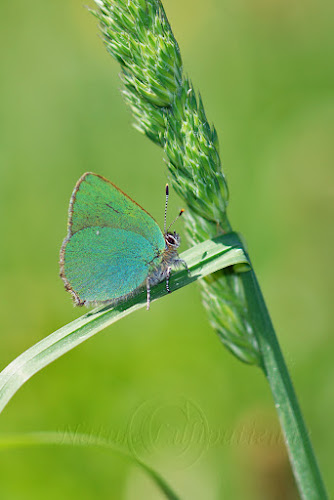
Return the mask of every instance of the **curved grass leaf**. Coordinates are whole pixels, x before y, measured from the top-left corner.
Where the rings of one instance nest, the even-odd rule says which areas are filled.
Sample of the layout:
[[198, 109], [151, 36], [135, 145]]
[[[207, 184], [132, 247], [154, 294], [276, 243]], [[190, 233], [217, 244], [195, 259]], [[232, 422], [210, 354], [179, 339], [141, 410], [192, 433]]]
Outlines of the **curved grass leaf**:
[[179, 500], [179, 496], [175, 493], [159, 473], [143, 462], [128, 452], [118, 447], [107, 439], [101, 436], [97, 436], [90, 434], [71, 432], [32, 432], [32, 433], [0, 435], [0, 450], [37, 446], [51, 446], [55, 445], [64, 446], [90, 447], [102, 449], [115, 453], [139, 467], [147, 474], [165, 496], [169, 500]]
[[[24, 352], [8, 365], [0, 374], [0, 413], [20, 387], [37, 372], [67, 352], [113, 323], [138, 309], [146, 306], [146, 290], [124, 302], [119, 303], [115, 306], [105, 305], [96, 308], [54, 332]], [[188, 269], [173, 273], [170, 280], [170, 289], [174, 291], [210, 274], [227, 267], [235, 266], [237, 272], [249, 270], [248, 261], [237, 233], [229, 233], [212, 240], [208, 240], [185, 251], [179, 256], [187, 263]], [[165, 284], [163, 281], [151, 289], [151, 302], [167, 294]]]

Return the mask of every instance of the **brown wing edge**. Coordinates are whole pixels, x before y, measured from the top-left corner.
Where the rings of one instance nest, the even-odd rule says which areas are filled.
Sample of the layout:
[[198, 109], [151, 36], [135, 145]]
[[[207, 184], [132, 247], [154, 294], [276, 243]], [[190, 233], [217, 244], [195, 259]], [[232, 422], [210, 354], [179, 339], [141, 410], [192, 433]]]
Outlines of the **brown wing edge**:
[[72, 221], [73, 209], [77, 193], [82, 183], [89, 174], [97, 177], [110, 184], [140, 208], [156, 222], [154, 218], [142, 207], [123, 191], [110, 181], [101, 175], [90, 172], [85, 172], [76, 183], [71, 196], [68, 212], [68, 233], [61, 246], [59, 259], [60, 271], [59, 275], [63, 281], [65, 290], [71, 293], [75, 306], [91, 305], [95, 305], [103, 303], [116, 305], [119, 301], [123, 300], [136, 293], [137, 290], [141, 288], [142, 285], [132, 292], [125, 296], [110, 301], [98, 302], [92, 302], [82, 301], [70, 284], [65, 275], [65, 260], [64, 258], [66, 246], [72, 235]]

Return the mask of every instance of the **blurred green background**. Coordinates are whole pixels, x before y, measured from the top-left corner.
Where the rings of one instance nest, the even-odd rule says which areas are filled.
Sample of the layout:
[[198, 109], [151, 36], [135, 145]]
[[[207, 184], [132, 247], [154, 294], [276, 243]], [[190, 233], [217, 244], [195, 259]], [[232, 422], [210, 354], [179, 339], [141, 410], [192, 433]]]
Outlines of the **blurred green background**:
[[[330, 0], [289, 1], [285, 0], [164, 0], [165, 8], [182, 52], [185, 69], [203, 98], [208, 117], [218, 129], [223, 163], [231, 193], [229, 216], [234, 228], [242, 232], [245, 237], [301, 403], [328, 490], [334, 491], [332, 468], [334, 405], [333, 321], [334, 167], [334, 3]], [[131, 127], [131, 118], [120, 95], [119, 67], [111, 60], [98, 36], [96, 21], [78, 0], [43, 1], [0, 0], [0, 205], [1, 243], [0, 247], [1, 367], [48, 334], [84, 313], [75, 309], [58, 276], [58, 251], [66, 232], [68, 202], [75, 182], [85, 170], [102, 174], [124, 190], [162, 223], [165, 183], [168, 179], [161, 150]], [[155, 303], [148, 314], [144, 309], [112, 326], [40, 372], [19, 391], [1, 416], [0, 432], [67, 431], [102, 436], [127, 448], [158, 470], [185, 499], [296, 499], [269, 389], [260, 371], [236, 361], [223, 347], [207, 323], [196, 284]], [[0, 450], [0, 495], [2, 499], [161, 499], [160, 494], [144, 473], [112, 453], [92, 448], [52, 447]], [[183, 204], [172, 191], [168, 216], [172, 217]]]

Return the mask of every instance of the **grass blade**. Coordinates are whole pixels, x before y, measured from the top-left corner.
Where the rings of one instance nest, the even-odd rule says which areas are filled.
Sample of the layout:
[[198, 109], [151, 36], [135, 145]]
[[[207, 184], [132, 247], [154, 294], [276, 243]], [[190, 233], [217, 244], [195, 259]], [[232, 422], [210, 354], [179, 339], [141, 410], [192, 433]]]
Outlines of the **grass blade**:
[[[67, 352], [108, 326], [138, 309], [146, 306], [146, 290], [124, 302], [120, 303], [115, 306], [106, 305], [95, 308], [67, 325], [54, 332], [24, 352], [8, 365], [0, 374], [0, 413], [21, 386], [37, 372]], [[191, 248], [179, 256], [187, 263], [189, 271], [183, 270], [172, 274], [170, 281], [170, 289], [174, 291], [214, 272], [227, 267], [235, 266], [237, 271], [248, 270], [248, 260], [243, 250], [242, 245], [236, 233], [230, 233], [212, 240], [208, 240]], [[151, 300], [153, 301], [167, 294], [164, 281], [151, 289]]]
[[44, 432], [37, 432], [17, 434], [0, 435], [0, 450], [19, 448], [23, 448], [35, 446], [66, 446], [89, 447], [98, 448], [109, 451], [118, 455], [144, 470], [144, 471], [164, 494], [168, 500], [179, 500], [179, 496], [174, 492], [161, 475], [149, 466], [128, 452], [118, 447], [107, 439], [101, 436], [97, 436], [90, 434], [71, 432], [57, 432], [48, 431]]

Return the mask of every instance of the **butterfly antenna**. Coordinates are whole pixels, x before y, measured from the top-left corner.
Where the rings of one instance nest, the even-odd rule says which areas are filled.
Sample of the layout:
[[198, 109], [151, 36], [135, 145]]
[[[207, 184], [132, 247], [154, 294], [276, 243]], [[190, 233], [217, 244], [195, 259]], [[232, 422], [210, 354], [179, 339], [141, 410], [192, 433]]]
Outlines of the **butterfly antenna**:
[[167, 183], [166, 185], [166, 198], [165, 205], [164, 222], [164, 233], [166, 233], [166, 228], [167, 212], [168, 201], [169, 193], [169, 187]]
[[[177, 216], [169, 226], [168, 226], [167, 231], [167, 233], [170, 228], [178, 219], [184, 212], [185, 210], [183, 209], [182, 208]], [[165, 231], [166, 233], [166, 230]]]

